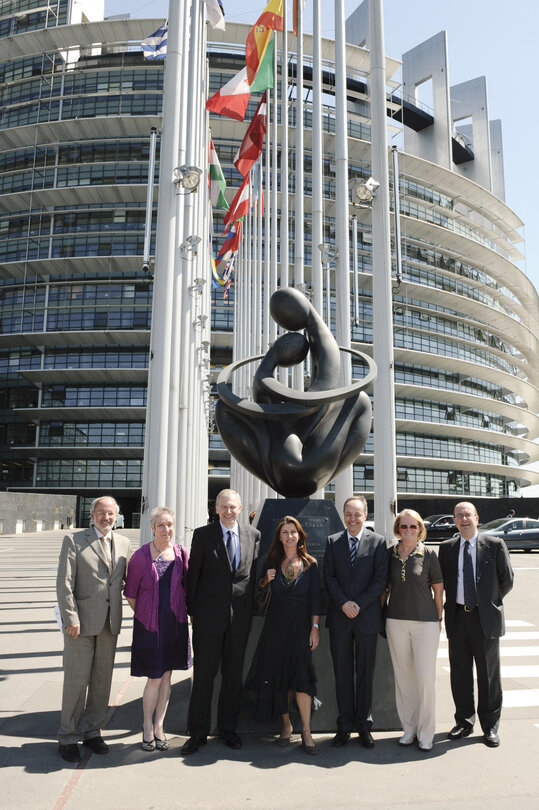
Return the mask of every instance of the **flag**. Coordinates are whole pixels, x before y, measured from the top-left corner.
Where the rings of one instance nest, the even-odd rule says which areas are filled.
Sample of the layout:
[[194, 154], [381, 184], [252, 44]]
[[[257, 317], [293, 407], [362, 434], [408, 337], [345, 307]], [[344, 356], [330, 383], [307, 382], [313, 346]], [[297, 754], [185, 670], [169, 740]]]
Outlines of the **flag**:
[[168, 21], [167, 21], [149, 37], [141, 41], [141, 46], [146, 59], [163, 59], [166, 57], [167, 49]]
[[262, 92], [268, 89], [273, 89], [274, 85], [274, 55], [275, 41], [273, 37], [270, 41], [253, 81], [250, 86], [251, 93]]
[[238, 250], [241, 232], [241, 221], [237, 221], [231, 227], [230, 232], [223, 244], [218, 254], [217, 259], [218, 264], [225, 262], [228, 263], [236, 251]]
[[242, 218], [248, 213], [250, 204], [250, 199], [249, 176], [247, 175], [243, 181], [231, 204], [229, 209], [224, 218], [225, 227], [224, 232], [228, 230], [231, 224]]
[[221, 0], [203, 0], [207, 7], [207, 14], [209, 22], [212, 28], [216, 29], [225, 30], [224, 9]]
[[231, 78], [228, 83], [207, 100], [206, 107], [209, 111], [238, 120], [243, 122], [250, 97], [250, 90], [247, 80], [247, 69], [245, 66], [241, 71]]
[[229, 263], [223, 276], [224, 281], [226, 277], [223, 298], [228, 298], [228, 291], [231, 285], [235, 261], [235, 253], [231, 259]]
[[[294, 0], [293, 5], [293, 33], [297, 38], [297, 30], [298, 8], [298, 0]], [[306, 0], [302, 0], [302, 8], [305, 9]]]
[[210, 196], [212, 207], [221, 209], [228, 210], [229, 205], [224, 195], [226, 187], [226, 183], [214, 145], [213, 140], [210, 136], [209, 168]]
[[248, 83], [251, 84], [257, 72], [265, 53], [272, 35], [273, 30], [283, 30], [283, 0], [271, 0], [268, 4], [253, 27], [250, 30], [246, 42], [246, 56], [247, 78]]
[[266, 132], [266, 94], [265, 92], [250, 123], [241, 145], [236, 154], [233, 162], [240, 173], [244, 178], [248, 174], [251, 168], [258, 159], [262, 151], [263, 147], [264, 136]]

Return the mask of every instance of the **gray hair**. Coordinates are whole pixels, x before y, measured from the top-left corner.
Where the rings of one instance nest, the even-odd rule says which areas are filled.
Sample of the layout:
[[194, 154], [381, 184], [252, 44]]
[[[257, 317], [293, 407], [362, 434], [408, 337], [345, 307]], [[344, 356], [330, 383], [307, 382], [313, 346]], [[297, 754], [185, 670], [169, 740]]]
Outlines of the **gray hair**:
[[360, 495], [355, 495], [348, 497], [345, 501], [343, 505], [343, 513], [348, 503], [355, 500], [361, 503], [364, 511], [367, 515], [368, 511], [368, 505], [366, 500], [364, 496]]
[[155, 507], [150, 514], [150, 522], [151, 526], [155, 527], [159, 518], [165, 514], [169, 514], [173, 522], [175, 525], [175, 515], [174, 511], [170, 508], [166, 507]]
[[231, 489], [222, 489], [218, 494], [216, 498], [216, 507], [222, 499], [227, 498], [232, 496], [237, 498], [240, 505], [241, 505], [241, 498], [240, 494], [236, 491]]
[[115, 505], [117, 514], [121, 511], [118, 502], [113, 497], [108, 495], [103, 495], [105, 496], [100, 496], [96, 498], [91, 502], [90, 507], [90, 513], [94, 513], [97, 503], [103, 500], [108, 500], [112, 501]]

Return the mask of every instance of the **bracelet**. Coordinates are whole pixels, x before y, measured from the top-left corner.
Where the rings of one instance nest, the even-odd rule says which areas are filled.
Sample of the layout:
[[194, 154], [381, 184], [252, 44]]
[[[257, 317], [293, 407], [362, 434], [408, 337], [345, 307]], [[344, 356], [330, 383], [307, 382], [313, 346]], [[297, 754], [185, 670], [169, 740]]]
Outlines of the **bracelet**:
[[317, 623], [313, 623], [312, 625], [312, 629], [313, 628], [319, 629], [319, 624]]

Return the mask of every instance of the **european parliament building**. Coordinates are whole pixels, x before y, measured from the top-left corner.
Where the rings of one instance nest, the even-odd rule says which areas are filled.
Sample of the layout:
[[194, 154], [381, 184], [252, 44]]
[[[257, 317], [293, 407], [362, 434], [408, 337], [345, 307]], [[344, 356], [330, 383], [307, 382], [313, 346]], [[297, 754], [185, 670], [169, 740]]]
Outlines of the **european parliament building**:
[[[164, 63], [144, 60], [139, 43], [161, 25], [162, 19], [103, 19], [103, 3], [66, 0], [0, 0], [0, 489], [77, 494], [85, 500], [105, 491], [117, 496], [127, 517], [135, 522], [140, 502], [152, 302], [152, 277], [142, 267], [150, 134], [161, 122]], [[522, 466], [537, 460], [539, 430], [537, 292], [519, 266], [522, 255], [521, 219], [505, 204], [500, 121], [489, 121], [485, 80], [478, 78], [452, 88], [447, 85], [447, 43], [443, 32], [397, 60], [388, 58], [388, 77], [395, 91], [387, 98], [391, 131], [403, 130], [399, 166], [402, 278], [393, 291], [398, 496], [413, 498], [469, 496], [490, 498], [513, 497], [539, 477]], [[348, 41], [355, 44], [348, 90], [350, 174], [367, 179], [370, 173], [368, 58], [361, 31], [365, 16], [360, 7], [347, 21]], [[353, 347], [372, 354], [371, 211], [349, 205], [358, 222], [357, 299], [353, 301]], [[225, 33], [208, 31], [210, 90], [214, 92], [242, 67], [247, 26], [228, 24]], [[211, 365], [214, 373], [232, 360], [233, 285], [227, 299], [220, 288], [211, 293]], [[324, 70], [324, 192], [329, 202], [334, 191], [334, 71], [328, 58]], [[232, 161], [243, 136], [234, 121], [212, 115], [212, 135], [229, 186], [240, 184]], [[229, 482], [230, 458], [216, 431], [211, 436], [208, 465], [210, 497]], [[371, 439], [354, 466], [354, 490], [372, 496], [373, 458]], [[305, 278], [308, 283], [310, 255], [310, 152], [305, 149]], [[324, 242], [334, 239], [335, 223], [329, 215], [324, 218]], [[418, 100], [427, 76], [432, 98], [430, 106]], [[309, 71], [305, 70], [305, 121], [309, 121]], [[295, 184], [293, 145], [290, 157], [289, 191]], [[293, 211], [288, 256], [294, 258]], [[152, 255], [157, 213], [154, 203]]]

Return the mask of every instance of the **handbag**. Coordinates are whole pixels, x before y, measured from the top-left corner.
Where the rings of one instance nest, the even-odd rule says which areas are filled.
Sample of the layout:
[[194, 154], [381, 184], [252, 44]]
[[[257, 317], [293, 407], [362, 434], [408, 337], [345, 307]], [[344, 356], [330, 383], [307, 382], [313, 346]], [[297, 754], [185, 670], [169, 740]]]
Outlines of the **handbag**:
[[254, 599], [252, 613], [255, 616], [266, 616], [271, 599], [271, 588], [269, 582], [265, 587], [261, 589], [257, 587], [257, 592]]

